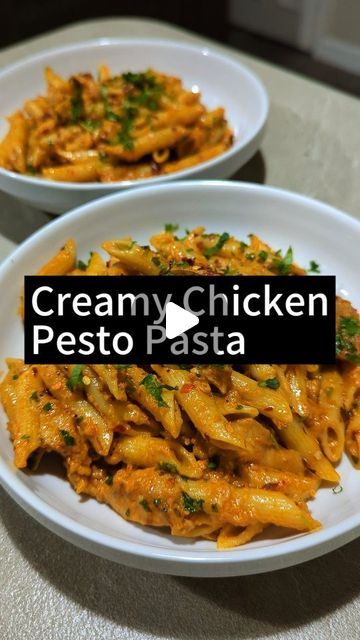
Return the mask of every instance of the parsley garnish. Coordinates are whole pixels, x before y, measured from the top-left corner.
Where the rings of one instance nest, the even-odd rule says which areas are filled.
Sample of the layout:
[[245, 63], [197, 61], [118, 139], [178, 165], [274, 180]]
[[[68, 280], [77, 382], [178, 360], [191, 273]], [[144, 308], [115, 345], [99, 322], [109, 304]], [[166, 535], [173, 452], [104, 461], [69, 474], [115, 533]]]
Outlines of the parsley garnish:
[[360, 364], [360, 354], [358, 353], [354, 344], [350, 339], [360, 334], [360, 322], [358, 318], [352, 317], [341, 317], [339, 321], [338, 330], [336, 337], [336, 350], [337, 354], [343, 351], [347, 360], [355, 364]]
[[202, 499], [195, 499], [191, 497], [185, 492], [183, 492], [182, 495], [184, 509], [190, 513], [196, 513], [203, 510], [204, 500]]
[[159, 268], [161, 276], [162, 275], [164, 275], [168, 273], [169, 271], [169, 267], [163, 264], [159, 258], [157, 257], [152, 257], [151, 261], [152, 261], [153, 264]]
[[217, 469], [219, 465], [219, 458], [216, 454], [215, 456], [213, 456], [208, 460], [207, 467], [209, 469]]
[[258, 255], [258, 259], [262, 262], [265, 262], [267, 260], [268, 256], [268, 252], [263, 250], [261, 251], [260, 251]]
[[71, 118], [72, 122], [77, 123], [83, 113], [84, 109], [84, 105], [82, 96], [83, 88], [80, 82], [76, 78], [72, 78], [72, 82], [73, 94], [71, 98]]
[[162, 396], [162, 389], [175, 390], [176, 388], [169, 385], [162, 385], [153, 374], [147, 374], [141, 382], [140, 385], [143, 385], [147, 391], [156, 401], [159, 407], [164, 407], [168, 408], [169, 405], [166, 403]]
[[165, 226], [165, 231], [170, 233], [174, 233], [175, 232], [179, 229], [179, 225], [178, 224], [166, 223]]
[[163, 512], [167, 512], [168, 510], [167, 505], [163, 502], [161, 498], [159, 497], [160, 498], [155, 498], [153, 501], [154, 506], [158, 508], [159, 510]]
[[318, 273], [320, 273], [320, 265], [316, 262], [313, 260], [311, 260], [309, 266], [310, 267], [306, 270], [309, 272]]
[[49, 412], [53, 407], [53, 406], [51, 402], [48, 402], [44, 404], [42, 408], [44, 410], [42, 411]]
[[61, 429], [60, 431], [60, 435], [61, 435], [64, 441], [67, 446], [73, 446], [75, 443], [75, 439], [67, 430]]
[[30, 396], [30, 399], [36, 401], [40, 400], [39, 399], [38, 394], [35, 390]]
[[159, 101], [163, 88], [156, 80], [153, 76], [148, 73], [135, 73], [129, 72], [123, 74], [122, 77], [125, 82], [136, 90], [136, 93], [131, 93], [128, 97], [128, 102], [132, 104], [136, 104], [146, 108], [153, 112], [159, 108]]
[[135, 110], [125, 110], [125, 114], [121, 121], [122, 127], [120, 131], [117, 136], [117, 142], [123, 145], [124, 149], [129, 151], [133, 149], [134, 145], [134, 141], [130, 134], [133, 127], [133, 121], [135, 117]]
[[134, 139], [129, 135], [133, 127], [133, 122], [138, 112], [136, 108], [126, 105], [125, 106], [121, 115], [114, 112], [111, 108], [109, 101], [107, 87], [103, 85], [100, 90], [104, 106], [104, 114], [106, 119], [121, 124], [121, 129], [112, 143], [113, 144], [121, 143], [126, 150], [132, 150], [134, 144]]
[[176, 465], [172, 463], [168, 462], [160, 462], [158, 466], [161, 471], [172, 474], [177, 474], [178, 472]]
[[143, 507], [145, 511], [150, 512], [151, 512], [151, 508], [150, 508], [148, 503], [146, 499], [143, 499], [139, 501], [139, 504]]
[[211, 247], [205, 248], [204, 253], [205, 257], [209, 259], [210, 257], [219, 252], [225, 243], [229, 238], [230, 237], [228, 233], [224, 231], [218, 239], [216, 243]]
[[288, 275], [291, 269], [291, 268], [293, 261], [293, 251], [291, 247], [289, 247], [284, 257], [285, 258], [278, 258], [274, 259], [273, 264], [274, 267], [280, 275]]
[[350, 336], [352, 337], [358, 335], [360, 335], [360, 322], [358, 318], [352, 317], [341, 317], [340, 320], [340, 325], [341, 331], [346, 333]]
[[83, 260], [79, 259], [76, 264], [76, 268], [81, 270], [84, 271], [88, 268], [93, 254], [91, 251], [87, 262], [86, 264]]
[[228, 276], [237, 275], [237, 272], [228, 265], [227, 265], [224, 271], [223, 270], [223, 275]]
[[113, 484], [113, 475], [111, 474], [109, 474], [105, 480], [105, 483], [110, 486]]
[[77, 386], [81, 385], [82, 381], [82, 375], [83, 365], [75, 365], [68, 380], [67, 381], [67, 386], [71, 391], [75, 390]]
[[82, 128], [91, 133], [93, 133], [94, 132], [100, 128], [101, 124], [98, 120], [92, 120], [89, 119], [82, 121], [79, 123]]
[[30, 435], [26, 434], [22, 434], [20, 439], [23, 440], [28, 440], [30, 439]]
[[259, 381], [258, 384], [258, 386], [266, 388], [264, 387], [267, 387], [273, 389], [278, 389], [280, 385], [280, 383], [277, 377], [273, 377], [275, 378], [269, 378], [263, 381]]

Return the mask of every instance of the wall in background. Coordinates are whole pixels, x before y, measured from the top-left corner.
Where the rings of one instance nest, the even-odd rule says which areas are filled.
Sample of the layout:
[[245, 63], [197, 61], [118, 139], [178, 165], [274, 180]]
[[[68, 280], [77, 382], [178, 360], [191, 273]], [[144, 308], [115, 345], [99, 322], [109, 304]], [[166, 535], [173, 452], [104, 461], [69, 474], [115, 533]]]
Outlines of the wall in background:
[[176, 0], [172, 2], [165, 0], [93, 0], [12, 0], [8, 1], [2, 0], [1, 5], [1, 17], [0, 48], [5, 46], [76, 21], [82, 21], [99, 17], [124, 16], [131, 16], [146, 17], [166, 21], [186, 28], [216, 39], [225, 40], [227, 32], [228, 0]]
[[348, 42], [351, 44], [360, 46], [360, 0], [333, 0], [328, 13], [327, 21], [329, 33], [337, 39]]
[[345, 70], [360, 74], [360, 0], [230, 0], [229, 11], [230, 22], [234, 25], [288, 44], [308, 52], [316, 59], [325, 61]]

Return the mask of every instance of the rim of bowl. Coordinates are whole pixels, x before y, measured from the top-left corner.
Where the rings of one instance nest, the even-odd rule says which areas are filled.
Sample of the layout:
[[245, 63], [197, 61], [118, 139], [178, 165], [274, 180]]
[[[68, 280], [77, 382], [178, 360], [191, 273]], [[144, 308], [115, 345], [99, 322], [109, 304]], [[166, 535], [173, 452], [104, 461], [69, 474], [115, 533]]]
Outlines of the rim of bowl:
[[[215, 167], [223, 160], [230, 159], [240, 151], [263, 134], [269, 113], [269, 98], [264, 85], [256, 73], [251, 70], [245, 65], [218, 51], [210, 46], [173, 40], [150, 38], [96, 38], [77, 43], [70, 43], [64, 46], [45, 49], [25, 59], [9, 65], [0, 72], [0, 81], [7, 76], [18, 70], [41, 60], [52, 54], [59, 54], [86, 49], [90, 47], [105, 47], [115, 45], [125, 46], [130, 45], [138, 46], [147, 45], [191, 51], [195, 54], [216, 57], [235, 70], [240, 70], [255, 87], [259, 98], [260, 113], [252, 135], [247, 130], [242, 138], [235, 138], [231, 147], [217, 156], [193, 166], [170, 174], [137, 180], [126, 180], [104, 183], [92, 182], [76, 183], [61, 181], [53, 181], [17, 173], [0, 167], [0, 174], [9, 178], [29, 185], [40, 186], [46, 189], [60, 188], [70, 191], [76, 190], [89, 191], [103, 191], [105, 195], [113, 187], [126, 187], [158, 184], [176, 179], [185, 179], [190, 176], [200, 167], [204, 169]], [[2, 120], [6, 117], [1, 115]]]
[[[50, 522], [59, 535], [68, 532], [68, 539], [75, 535], [78, 541], [71, 540], [80, 547], [79, 540], [89, 541], [98, 547], [103, 547], [112, 551], [167, 563], [170, 572], [172, 563], [180, 563], [190, 566], [219, 565], [229, 566], [238, 564], [246, 567], [263, 560], [268, 562], [282, 556], [283, 562], [279, 568], [302, 562], [301, 555], [311, 550], [302, 560], [307, 560], [326, 553], [358, 536], [360, 527], [360, 513], [349, 516], [340, 522], [325, 529], [305, 534], [296, 534], [290, 538], [277, 539], [275, 543], [255, 548], [237, 548], [225, 551], [198, 549], [188, 550], [162, 547], [160, 540], [158, 545], [124, 539], [97, 531], [62, 513], [34, 493], [22, 480], [19, 470], [11, 470], [0, 456], [0, 480], [13, 498], [44, 525], [51, 529]], [[6, 276], [18, 254], [38, 240], [52, 234], [52, 230], [73, 220], [86, 219], [88, 212], [113, 202], [136, 198], [145, 194], [147, 198], [157, 195], [158, 191], [187, 190], [205, 188], [210, 190], [225, 189], [232, 189], [239, 192], [262, 193], [268, 196], [291, 202], [297, 201], [328, 218], [340, 220], [347, 225], [351, 224], [356, 232], [360, 233], [360, 221], [331, 205], [295, 192], [271, 186], [220, 180], [193, 180], [175, 182], [120, 192], [92, 201], [74, 209], [65, 217], [59, 217], [33, 234], [10, 254], [0, 266], [0, 280]], [[262, 571], [272, 570], [270, 566], [264, 565]], [[331, 546], [324, 548], [327, 542], [333, 542]]]

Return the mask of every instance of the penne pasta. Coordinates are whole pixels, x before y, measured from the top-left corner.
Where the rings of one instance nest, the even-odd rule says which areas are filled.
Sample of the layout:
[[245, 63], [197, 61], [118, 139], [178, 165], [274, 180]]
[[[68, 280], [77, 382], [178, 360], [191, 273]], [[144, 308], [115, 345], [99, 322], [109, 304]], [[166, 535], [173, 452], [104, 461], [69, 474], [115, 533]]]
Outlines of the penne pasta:
[[101, 65], [97, 79], [89, 73], [78, 73], [67, 79], [59, 77], [51, 68], [45, 68], [46, 94], [25, 102], [22, 108], [9, 117], [9, 131], [0, 144], [0, 167], [26, 175], [34, 175], [48, 180], [77, 183], [127, 181], [145, 179], [180, 170], [208, 160], [226, 151], [232, 144], [232, 132], [228, 125], [223, 107], [209, 112], [200, 101], [200, 94], [185, 90], [180, 79], [166, 75], [152, 69], [137, 73], [129, 72], [112, 76], [107, 66]]
[[[20, 469], [34, 470], [48, 452], [54, 452], [62, 458], [69, 481], [77, 492], [107, 504], [125, 519], [139, 524], [169, 528], [172, 535], [213, 540], [221, 550], [248, 543], [273, 525], [300, 532], [311, 532], [320, 526], [306, 507], [323, 483], [339, 483], [339, 475], [334, 466], [346, 451], [356, 468], [360, 466], [360, 371], [356, 341], [360, 331], [359, 318], [352, 306], [338, 301], [338, 360], [334, 366], [281, 364], [219, 365], [132, 364], [52, 365], [27, 366], [21, 359], [10, 358], [7, 362], [8, 371], [0, 384], [0, 399], [8, 417], [8, 428], [14, 451], [15, 465]], [[77, 259], [75, 243], [70, 239], [39, 271], [39, 275], [176, 275], [217, 274], [248, 275], [306, 274], [301, 268], [291, 262], [292, 254], [288, 251], [284, 257], [252, 234], [247, 245], [228, 234], [206, 234], [202, 227], [187, 231], [184, 237], [175, 236], [176, 225], [166, 225], [165, 231], [151, 238], [152, 248], [138, 245], [130, 236], [104, 242], [102, 248], [108, 255], [108, 261], [95, 251], [85, 260]], [[73, 87], [48, 70], [47, 77], [51, 96], [73, 91]], [[221, 111], [201, 116], [208, 128], [222, 116]], [[199, 106], [197, 98], [177, 107], [185, 111]], [[42, 109], [42, 103], [27, 104], [27, 110]], [[173, 91], [182, 94], [181, 83], [173, 81]], [[102, 83], [110, 78], [105, 67], [101, 71]], [[91, 82], [79, 76], [77, 82]]]

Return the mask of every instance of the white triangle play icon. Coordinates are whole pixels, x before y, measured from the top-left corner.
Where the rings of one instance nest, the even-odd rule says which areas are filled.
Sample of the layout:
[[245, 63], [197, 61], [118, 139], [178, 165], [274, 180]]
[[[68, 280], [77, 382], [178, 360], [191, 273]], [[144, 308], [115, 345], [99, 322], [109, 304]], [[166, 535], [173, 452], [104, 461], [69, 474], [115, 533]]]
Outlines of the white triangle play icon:
[[172, 339], [178, 336], [197, 325], [199, 321], [198, 317], [176, 304], [171, 302], [166, 305], [166, 336], [168, 339]]

